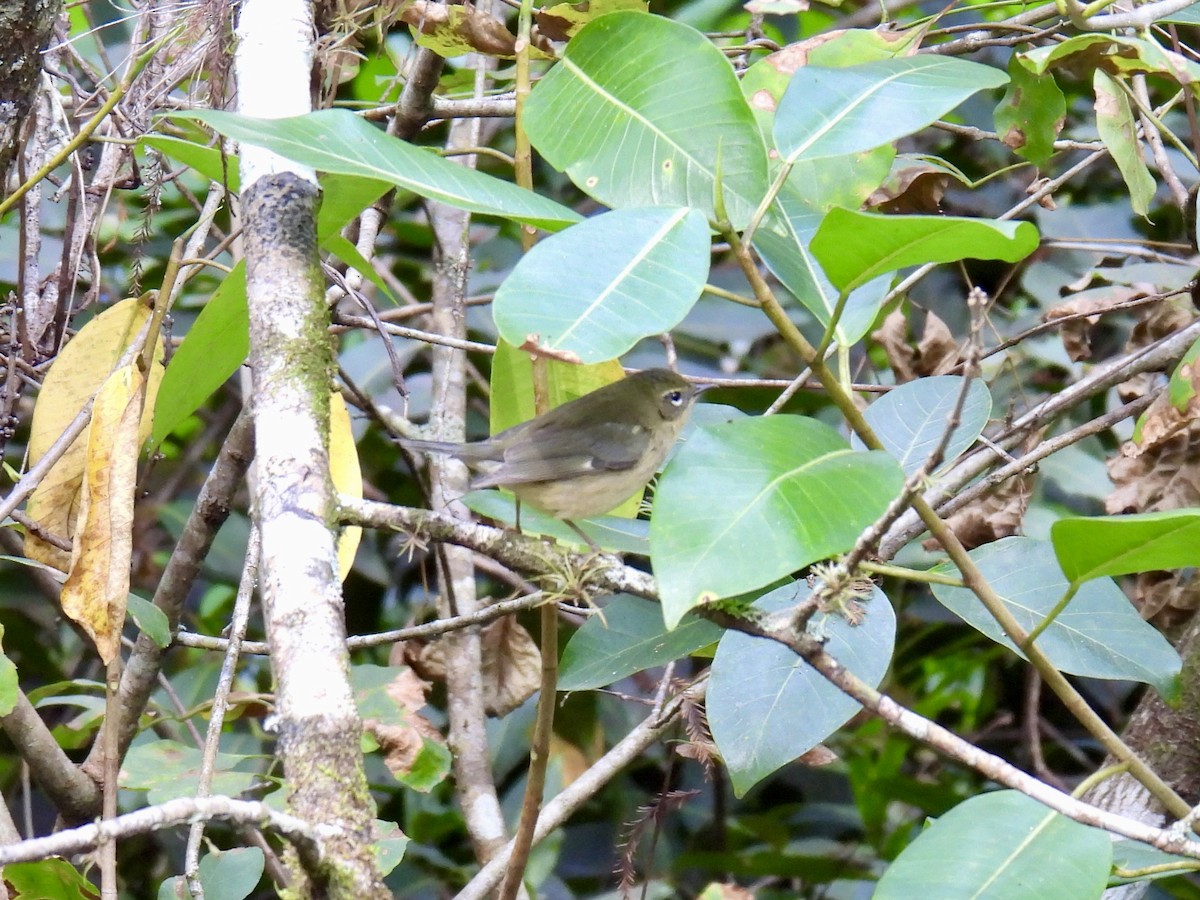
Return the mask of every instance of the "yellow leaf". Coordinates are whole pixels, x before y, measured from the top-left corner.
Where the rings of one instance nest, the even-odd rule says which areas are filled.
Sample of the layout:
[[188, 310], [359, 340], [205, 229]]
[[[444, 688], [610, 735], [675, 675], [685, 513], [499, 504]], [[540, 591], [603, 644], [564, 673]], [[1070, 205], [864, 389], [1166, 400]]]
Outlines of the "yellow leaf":
[[[345, 402], [340, 394], [332, 393], [330, 399], [330, 432], [329, 443], [330, 475], [334, 488], [340, 493], [360, 500], [363, 495], [362, 475], [351, 426], [351, 422]], [[352, 567], [363, 529], [357, 526], [348, 526], [341, 529], [337, 542], [337, 550], [340, 580], [344, 581]]]
[[87, 438], [80, 504], [69, 574], [61, 592], [62, 610], [92, 637], [106, 666], [118, 655], [129, 589], [133, 515], [139, 445], [139, 426], [144, 378], [134, 363], [112, 373], [96, 396]]
[[[63, 349], [47, 372], [34, 409], [29, 445], [30, 464], [36, 464], [110, 376], [116, 363], [151, 315], [151, 307], [140, 298], [130, 298], [117, 303], [88, 322]], [[51, 469], [27, 501], [26, 514], [49, 532], [67, 539], [73, 539], [73, 527], [78, 515], [79, 495], [84, 470], [85, 436], [81, 435]], [[138, 435], [139, 444], [147, 439], [151, 431], [154, 403], [163, 373], [163, 345], [160, 337], [156, 344], [153, 364], [146, 385], [146, 400]], [[68, 553], [27, 534], [24, 551], [28, 558], [65, 571], [71, 561]]]

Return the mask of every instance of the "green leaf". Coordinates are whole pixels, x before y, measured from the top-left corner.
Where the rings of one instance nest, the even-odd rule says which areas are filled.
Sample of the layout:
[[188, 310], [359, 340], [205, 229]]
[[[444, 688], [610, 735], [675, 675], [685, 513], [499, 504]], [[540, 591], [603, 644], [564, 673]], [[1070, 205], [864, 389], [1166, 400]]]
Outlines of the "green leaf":
[[395, 822], [375, 820], [376, 840], [373, 847], [380, 870], [380, 874], [385, 876], [389, 873], [402, 861], [409, 839]]
[[681, 447], [661, 477], [656, 491], [650, 530], [653, 567], [659, 585], [666, 624], [673, 628], [686, 612], [699, 604], [751, 591], [811, 563], [850, 549], [863, 529], [882, 513], [903, 484], [903, 473], [887, 454], [854, 452], [832, 428], [814, 420], [796, 416], [780, 415], [745, 419], [698, 429]]
[[842, 68], [803, 67], [794, 74], [775, 115], [775, 144], [788, 161], [854, 154], [892, 142], [930, 124], [980, 90], [1002, 86], [1008, 76], [994, 68], [950, 57], [924, 55], [876, 61]]
[[970, 798], [936, 820], [908, 846], [882, 876], [873, 895], [876, 900], [921, 897], [953, 898], [984, 897], [995, 900], [1041, 897], [1059, 900], [1094, 900], [1104, 892], [1112, 858], [1112, 842], [1105, 832], [1078, 823], [1015, 791], [997, 791]]
[[1129, 191], [1131, 205], [1135, 214], [1146, 217], [1155, 192], [1155, 182], [1144, 160], [1137, 132], [1138, 125], [1128, 98], [1117, 82], [1098, 68], [1093, 76], [1097, 128], [1101, 138], [1121, 173]]
[[884, 274], [909, 266], [957, 261], [966, 258], [1018, 262], [1038, 248], [1038, 231], [1031, 223], [943, 216], [892, 216], [835, 208], [827, 214], [811, 243], [811, 249], [831, 281], [840, 291], [852, 290]]
[[[262, 877], [265, 865], [264, 853], [258, 847], [243, 847], [208, 853], [199, 860], [199, 877], [204, 890], [205, 900], [243, 900], [254, 891]], [[164, 881], [159, 890], [159, 900], [175, 900], [180, 896], [188, 896], [186, 883], [181, 875]], [[176, 893], [181, 888], [183, 893]]]
[[[6, 716], [15, 708], [19, 695], [19, 683], [15, 663], [4, 653], [0, 652], [0, 716]], [[4, 629], [0, 624], [0, 639], [3, 639]]]
[[[132, 746], [121, 768], [120, 785], [124, 789], [148, 791], [148, 803], [155, 804], [179, 797], [194, 796], [196, 792], [202, 763], [202, 750], [168, 739], [153, 739]], [[238, 765], [256, 766], [261, 761], [249, 756], [222, 752], [217, 754], [211, 786], [211, 793], [237, 796], [262, 780], [261, 773], [254, 771], [236, 771]]]
[[525, 107], [525, 128], [534, 147], [557, 169], [565, 172], [580, 189], [610, 207], [660, 205], [693, 207], [713, 219], [718, 173], [728, 214], [736, 228], [745, 225], [767, 188], [766, 149], [729, 62], [707, 37], [690, 27], [661, 17], [618, 11], [590, 22], [568, 44], [562, 60], [535, 86]]
[[322, 193], [317, 225], [318, 244], [325, 247], [330, 237], [339, 235], [343, 228], [393, 187], [387, 182], [379, 179], [340, 174], [325, 174], [320, 179]]
[[[922, 378], [899, 386], [885, 394], [871, 404], [863, 414], [890, 454], [897, 460], [908, 476], [919, 470], [943, 437], [963, 385], [962, 376], [945, 375]], [[948, 464], [972, 445], [982, 432], [991, 414], [992, 403], [990, 394], [982, 380], [976, 379], [969, 385], [958, 424], [946, 446], [942, 465]], [[856, 435], [851, 442], [858, 449], [866, 449]]]
[[[738, 797], [774, 771], [812, 749], [839, 728], [862, 707], [838, 689], [785, 645], [731, 630], [720, 641], [712, 664], [706, 707], [709, 725]], [[894, 647], [896, 620], [888, 598], [876, 587], [869, 598], [861, 603], [862, 623], [853, 626], [839, 615], [818, 615], [808, 625], [825, 639], [825, 649], [842, 665], [873, 687], [879, 684], [888, 668]], [[753, 603], [753, 610], [770, 615], [799, 605], [809, 592], [798, 582], [774, 590]]]
[[1193, 399], [1197, 394], [1197, 378], [1198, 372], [1196, 363], [1200, 356], [1200, 339], [1190, 347], [1172, 373], [1168, 387], [1168, 394], [1170, 402], [1179, 412], [1186, 413]]
[[1132, 883], [1145, 880], [1155, 880], [1200, 870], [1200, 860], [1166, 853], [1146, 844], [1128, 839], [1117, 839], [1112, 842], [1113, 868], [1128, 871], [1141, 870], [1136, 878], [1124, 878], [1114, 875], [1109, 878], [1109, 886]]
[[[1038, 638], [1038, 646], [1060, 671], [1095, 678], [1136, 680], [1154, 685], [1163, 694], [1170, 694], [1181, 665], [1179, 656], [1162, 634], [1140, 617], [1127, 598], [1112, 581], [1105, 579], [1084, 583], [1070, 602]], [[972, 550], [970, 556], [1025, 632], [1032, 631], [1061, 600], [1071, 584], [1058, 563], [1051, 543], [1023, 537], [1008, 537]], [[934, 584], [931, 590], [941, 603], [991, 639], [1020, 653], [969, 589]], [[933, 571], [957, 574], [955, 567], [945, 563]]]
[[1051, 73], [1036, 74], [1022, 63], [1019, 53], [1010, 58], [1008, 69], [1010, 80], [1006, 93], [994, 113], [996, 129], [1001, 141], [1013, 150], [1015, 154], [1039, 167], [1043, 167], [1054, 153], [1053, 142], [1061, 131], [1065, 122], [1066, 106], [1065, 97]]
[[[927, 34], [927, 27], [916, 27], [900, 31], [889, 28], [869, 29], [849, 29], [825, 34], [820, 42], [809, 42], [803, 49], [803, 65], [831, 68], [844, 67], [906, 55], [911, 47]], [[801, 59], [796, 47], [789, 47], [765, 57], [752, 64], [742, 75], [741, 88], [765, 137], [772, 141], [774, 114]]]
[[172, 639], [168, 618], [165, 613], [151, 602], [137, 595], [129, 594], [127, 598], [127, 611], [139, 629], [159, 647], [164, 649], [171, 645]]
[[13, 892], [11, 896], [18, 897], [22, 900], [93, 900], [100, 897], [100, 893], [81, 872], [63, 858], [49, 858], [32, 862], [6, 864], [3, 869], [3, 878]]
[[1200, 508], [1105, 517], [1067, 518], [1056, 521], [1051, 528], [1051, 539], [1063, 572], [1072, 582], [1081, 582], [1100, 577], [1200, 566]]
[[149, 133], [140, 139], [140, 143], [150, 146], [169, 156], [182, 162], [212, 182], [225, 185], [230, 192], [235, 194], [240, 192], [240, 182], [236, 157], [224, 154], [217, 148], [174, 137]]
[[249, 349], [248, 316], [244, 261], [239, 261], [217, 288], [172, 356], [162, 380], [156, 402], [151, 447], [155, 447], [204, 403], [245, 361]]
[[[204, 888], [204, 900], [243, 900], [251, 895], [262, 879], [265, 859], [258, 847], [235, 847], [230, 850], [204, 854], [200, 861], [200, 883]], [[158, 900], [174, 900], [180, 896], [187, 896], [187, 884], [183, 876], [177, 875], [158, 885]]]
[[569, 209], [515, 185], [457, 164], [393, 137], [345, 109], [330, 109], [286, 119], [258, 119], [218, 110], [201, 110], [172, 114], [172, 118], [195, 119], [240, 142], [265, 147], [296, 162], [327, 172], [380, 180], [446, 204], [480, 214], [493, 215], [552, 230], [579, 221], [580, 217]]
[[[823, 326], [828, 327], [838, 303], [839, 294], [813, 256], [810, 245], [824, 216], [799, 196], [799, 181], [790, 176], [764, 221], [753, 237], [754, 245], [768, 267], [784, 285], [817, 319]], [[888, 287], [888, 279], [880, 279], [853, 292], [844, 306], [836, 326], [835, 337], [838, 344], [845, 347], [852, 346], [869, 330], [877, 315]]]
[[561, 655], [558, 688], [562, 691], [578, 691], [604, 687], [643, 670], [659, 666], [691, 654], [721, 639], [722, 628], [694, 616], [688, 616], [672, 631], [664, 630], [662, 613], [659, 605], [630, 595], [618, 595], [603, 606], [604, 616], [591, 616], [571, 638]]
[[1065, 67], [1074, 72], [1102, 70], [1111, 75], [1142, 73], [1158, 73], [1186, 86], [1200, 80], [1200, 65], [1184, 56], [1164, 49], [1153, 41], [1137, 37], [1093, 33], [1072, 36], [1061, 42], [1050, 44], [1019, 54], [1025, 65], [1038, 74], [1057, 67]]
[[498, 290], [494, 302], [494, 316], [501, 338], [517, 347], [535, 334], [541, 347], [575, 356], [587, 364], [619, 357], [645, 337], [667, 332], [681, 321], [699, 297], [707, 279], [711, 249], [707, 221], [699, 211], [682, 208], [647, 207], [623, 209], [602, 214], [541, 241], [524, 256]]

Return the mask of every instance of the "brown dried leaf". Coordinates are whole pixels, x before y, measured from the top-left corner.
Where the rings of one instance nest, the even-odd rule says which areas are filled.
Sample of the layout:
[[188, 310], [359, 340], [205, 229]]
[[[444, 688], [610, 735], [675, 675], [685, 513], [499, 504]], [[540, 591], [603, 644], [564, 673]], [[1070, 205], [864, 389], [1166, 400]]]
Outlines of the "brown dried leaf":
[[800, 756], [795, 762], [811, 767], [818, 767], [832, 764], [839, 759], [836, 753], [824, 744], [819, 744]]
[[[500, 717], [517, 708], [539, 689], [541, 674], [541, 656], [536, 644], [526, 630], [511, 617], [504, 617], [484, 627], [482, 633], [483, 662], [482, 669], [485, 710], [489, 715]], [[422, 646], [410, 641], [404, 651], [404, 658], [422, 677], [433, 680], [444, 680], [447, 666], [445, 639]]]
[[1053, 307], [1044, 314], [1043, 321], [1050, 322], [1072, 316], [1088, 316], [1084, 318], [1075, 318], [1061, 324], [1059, 331], [1065, 349], [1072, 361], [1077, 362], [1091, 358], [1090, 338], [1092, 329], [1098, 322], [1100, 315], [1115, 306], [1144, 295], [1143, 291], [1127, 286], [1112, 285], [1078, 292], [1063, 303]]
[[416, 42], [448, 59], [474, 50], [484, 54], [505, 57], [514, 57], [516, 38], [501, 21], [472, 5], [460, 4], [451, 5], [423, 0], [414, 0], [404, 11], [399, 18], [417, 32]]
[[941, 211], [941, 201], [948, 186], [954, 179], [945, 168], [923, 161], [913, 161], [903, 165], [897, 165], [884, 183], [867, 198], [864, 206], [884, 212], [895, 214], [935, 214]]
[[871, 338], [883, 348], [893, 372], [897, 383], [906, 383], [913, 380], [917, 377], [914, 366], [916, 354], [908, 342], [908, 320], [904, 312], [897, 308], [886, 316], [881, 328], [872, 333]]
[[1200, 606], [1200, 581], [1193, 572], [1174, 571], [1170, 572], [1157, 571], [1139, 573], [1134, 580], [1133, 599], [1143, 618], [1153, 622], [1162, 631], [1169, 632], [1186, 623]]
[[926, 321], [921, 340], [917, 348], [916, 372], [923, 376], [944, 374], [954, 368], [959, 358], [957, 343], [946, 324], [931, 311], [926, 313]]
[[517, 708], [539, 689], [541, 674], [541, 657], [539, 649], [527, 631], [513, 617], [504, 617], [483, 628], [483, 667], [485, 708], [489, 715], [501, 717]]
[[79, 624], [91, 636], [106, 666], [119, 654], [121, 630], [124, 624], [129, 587], [133, 537], [132, 530], [144, 378], [134, 363], [113, 372], [96, 396], [88, 437], [79, 513], [69, 573], [60, 595], [64, 613]]
[[1131, 443], [1124, 444], [1121, 454], [1107, 462], [1109, 476], [1116, 488], [1106, 501], [1106, 511], [1110, 514], [1159, 511], [1200, 505], [1200, 430], [1193, 422], [1187, 429], [1156, 444], [1152, 450], [1144, 452]]
[[380, 748], [384, 762], [390, 771], [399, 778], [410, 772], [426, 741], [444, 744], [444, 739], [440, 733], [419, 711], [426, 705], [429, 683], [423, 680], [411, 669], [405, 668], [386, 687], [387, 695], [399, 706], [402, 722], [385, 722], [371, 717], [363, 721], [364, 730], [373, 737]]
[[[994, 487], [969, 506], [954, 513], [946, 519], [947, 523], [966, 548], [971, 549], [1019, 533], [1033, 488], [1034, 475], [1030, 473], [1015, 476]], [[1022, 444], [1019, 454], [1026, 453], [1039, 443], [1044, 433], [1044, 429], [1030, 434]], [[935, 550], [939, 545], [935, 539], [929, 539], [922, 544], [926, 549]]]

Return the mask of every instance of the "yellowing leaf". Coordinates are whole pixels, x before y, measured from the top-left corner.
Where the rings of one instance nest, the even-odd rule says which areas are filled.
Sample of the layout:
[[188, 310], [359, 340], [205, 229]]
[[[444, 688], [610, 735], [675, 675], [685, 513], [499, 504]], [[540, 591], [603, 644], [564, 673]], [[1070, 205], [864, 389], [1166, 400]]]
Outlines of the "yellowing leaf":
[[87, 439], [80, 505], [70, 570], [61, 595], [63, 610], [91, 636], [105, 665], [118, 655], [129, 587], [133, 520], [142, 397], [144, 378], [134, 363], [113, 372], [97, 393]]
[[[117, 303], [88, 322], [62, 350], [48, 371], [39, 394], [32, 419], [29, 446], [31, 464], [37, 463], [109, 377], [116, 363], [150, 317], [152, 308], [140, 298], [130, 298]], [[51, 469], [27, 501], [26, 514], [49, 532], [70, 540], [77, 516], [86, 445], [85, 436], [81, 435]], [[154, 402], [163, 373], [163, 345], [160, 337], [156, 344], [153, 363], [146, 385], [147, 400], [138, 433], [139, 444], [150, 435]], [[23, 551], [28, 558], [65, 571], [71, 559], [66, 552], [27, 534]]]
[[[329, 445], [330, 475], [334, 488], [341, 494], [360, 499], [363, 495], [362, 475], [351, 426], [351, 422], [345, 402], [340, 394], [334, 392], [330, 398], [330, 428]], [[343, 582], [351, 570], [362, 533], [361, 526], [347, 526], [342, 529], [337, 541], [337, 552], [339, 568], [339, 579]]]

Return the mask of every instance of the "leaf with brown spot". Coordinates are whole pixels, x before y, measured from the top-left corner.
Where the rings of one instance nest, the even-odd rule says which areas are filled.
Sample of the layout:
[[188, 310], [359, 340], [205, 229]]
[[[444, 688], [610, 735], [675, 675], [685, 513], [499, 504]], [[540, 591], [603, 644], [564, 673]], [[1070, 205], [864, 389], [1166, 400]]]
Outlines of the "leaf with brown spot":
[[96, 397], [88, 433], [79, 513], [69, 573], [61, 593], [62, 610], [91, 636], [105, 665], [118, 656], [129, 588], [134, 500], [136, 481], [143, 378], [135, 363], [113, 372]]
[[648, 12], [648, 0], [586, 0], [586, 2], [570, 3], [560, 3], [534, 11], [534, 20], [539, 31], [544, 37], [561, 42], [569, 40], [584, 25], [601, 15], [616, 11], [630, 10]]

